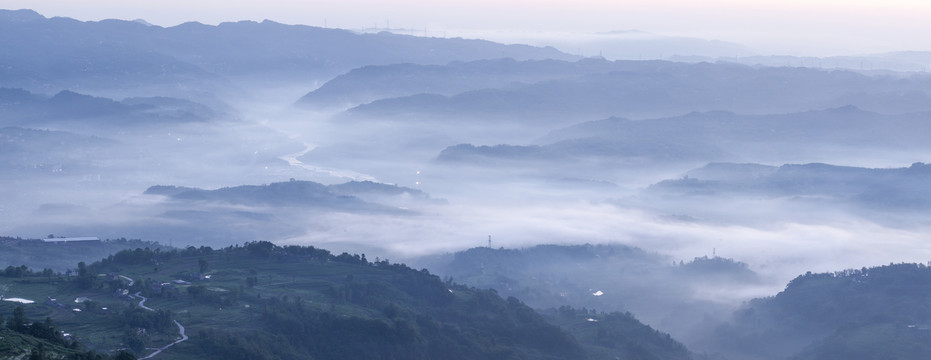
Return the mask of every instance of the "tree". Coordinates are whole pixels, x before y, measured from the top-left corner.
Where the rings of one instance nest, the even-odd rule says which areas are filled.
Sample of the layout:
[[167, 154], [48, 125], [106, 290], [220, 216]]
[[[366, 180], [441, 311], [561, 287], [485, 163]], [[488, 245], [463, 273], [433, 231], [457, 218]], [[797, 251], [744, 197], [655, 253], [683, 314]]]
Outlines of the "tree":
[[86, 266], [85, 262], [78, 262], [78, 272], [77, 283], [79, 288], [86, 289], [93, 287], [94, 283], [95, 277]]
[[205, 273], [206, 272], [208, 268], [208, 264], [207, 260], [203, 258], [199, 258], [198, 261], [199, 269], [201, 274]]
[[83, 304], [85, 308], [85, 311], [87, 311], [91, 313], [96, 313], [101, 307], [97, 302], [88, 299], [88, 300], [84, 301]]
[[125, 351], [121, 351], [112, 358], [115, 360], [136, 360], [137, 358], [131, 354]]
[[127, 347], [136, 353], [140, 353], [145, 350], [146, 344], [146, 340], [138, 331], [131, 329], [127, 329], [124, 335], [123, 340]]
[[21, 331], [25, 325], [28, 320], [25, 315], [23, 307], [17, 306], [13, 311], [13, 317], [8, 320], [7, 327], [17, 331]]
[[43, 268], [42, 274], [47, 277], [48, 281], [51, 282], [51, 279], [54, 274], [54, 272], [53, 270], [49, 268], [45, 268], [44, 270]]
[[195, 285], [197, 286], [191, 286], [187, 288], [187, 290], [188, 294], [192, 296], [190, 297], [196, 298], [206, 293], [206, 289], [205, 287], [200, 285]]
[[43, 343], [39, 343], [37, 347], [32, 349], [31, 348], [30, 354], [28, 358], [30, 360], [45, 360], [46, 358], [44, 347]]

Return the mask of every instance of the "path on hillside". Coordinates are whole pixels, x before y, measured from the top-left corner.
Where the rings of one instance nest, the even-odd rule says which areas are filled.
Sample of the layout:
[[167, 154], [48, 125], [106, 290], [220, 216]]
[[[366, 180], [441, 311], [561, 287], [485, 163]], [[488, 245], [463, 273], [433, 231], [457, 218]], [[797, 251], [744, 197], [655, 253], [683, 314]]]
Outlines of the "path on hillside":
[[173, 322], [178, 326], [180, 334], [182, 338], [160, 348], [156, 349], [156, 351], [152, 353], [145, 357], [140, 358], [139, 360], [149, 359], [157, 355], [163, 351], [181, 342], [188, 340], [189, 337], [185, 334], [185, 328], [176, 320]]
[[144, 302], [148, 300], [146, 299], [148, 298], [141, 296], [141, 292], [136, 292], [138, 293], [134, 294], [134, 297], [138, 297], [142, 299], [138, 302], [138, 306], [146, 310], [151, 311], [155, 311], [155, 310], [144, 305]]
[[[177, 321], [178, 320], [173, 320], [178, 327], [181, 338], [175, 341], [160, 348], [158, 348], [152, 353], [144, 357], [138, 359], [140, 360], [149, 359], [159, 354], [163, 351], [177, 344], [189, 339], [190, 338], [186, 335], [184, 326]], [[141, 295], [141, 291], [129, 296], [133, 298], [137, 297], [141, 299], [138, 303], [139, 307], [145, 310], [154, 312], [155, 310], [144, 305], [147, 300], [147, 298]], [[131, 286], [135, 282], [130, 278], [120, 275], [120, 277], [129, 281]]]

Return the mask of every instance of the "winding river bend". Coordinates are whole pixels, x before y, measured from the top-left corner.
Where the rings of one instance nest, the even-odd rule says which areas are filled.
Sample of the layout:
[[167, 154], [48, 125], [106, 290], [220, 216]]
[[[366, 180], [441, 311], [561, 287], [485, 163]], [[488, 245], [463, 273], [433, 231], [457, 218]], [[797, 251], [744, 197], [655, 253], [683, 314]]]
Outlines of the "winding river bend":
[[349, 179], [355, 181], [370, 181], [377, 182], [377, 179], [372, 176], [350, 170], [323, 167], [306, 164], [302, 162], [299, 158], [305, 155], [316, 147], [315, 145], [304, 142], [303, 144], [305, 148], [301, 151], [280, 156], [279, 158], [287, 162], [291, 167], [297, 167], [316, 173], [327, 175], [332, 177]]

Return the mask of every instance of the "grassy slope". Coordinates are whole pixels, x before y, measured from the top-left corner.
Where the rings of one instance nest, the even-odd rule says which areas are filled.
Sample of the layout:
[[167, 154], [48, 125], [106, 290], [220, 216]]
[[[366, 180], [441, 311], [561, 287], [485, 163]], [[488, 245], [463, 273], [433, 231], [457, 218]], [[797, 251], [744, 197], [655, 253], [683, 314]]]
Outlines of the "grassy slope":
[[[463, 351], [474, 355], [500, 353], [502, 358], [573, 358], [565, 354], [580, 355], [579, 345], [568, 335], [543, 321], [541, 317], [518, 301], [506, 301], [491, 292], [457, 287], [449, 289], [437, 277], [396, 264], [365, 262], [351, 256], [340, 258], [318, 254], [291, 255], [276, 247], [273, 253], [251, 253], [243, 249], [206, 252], [196, 249], [147, 257], [119, 259], [114, 257], [89, 267], [93, 273], [121, 275], [135, 280], [130, 293], [140, 291], [149, 297], [145, 305], [154, 309], [171, 310], [172, 318], [183, 324], [192, 339], [159, 354], [160, 359], [177, 359], [206, 356], [199, 341], [205, 337], [218, 336], [247, 337], [251, 334], [289, 344], [293, 349], [310, 351], [281, 338], [270, 326], [267, 314], [292, 306], [324, 319], [337, 319], [332, 323], [381, 327], [391, 335], [411, 325], [418, 336], [410, 346], [419, 358], [433, 353], [424, 343], [440, 335], [452, 338], [463, 335]], [[73, 334], [88, 347], [104, 352], [125, 347], [126, 331], [135, 330], [121, 315], [135, 307], [138, 300], [121, 299], [113, 295], [115, 288], [129, 286], [126, 280], [107, 281], [107, 276], [98, 275], [90, 289], [79, 289], [76, 279], [58, 275], [50, 277], [0, 278], [0, 294], [36, 300], [37, 304], [23, 305], [30, 319], [50, 317], [61, 328]], [[201, 259], [207, 263], [209, 280], [192, 280], [193, 284], [157, 291], [145, 283], [165, 283], [198, 275]], [[145, 337], [149, 347], [159, 347], [178, 338], [177, 328], [172, 325], [159, 331], [149, 328]], [[566, 349], [551, 349], [519, 334], [527, 331], [548, 334]], [[0, 314], [10, 314], [17, 303], [0, 302]], [[58, 308], [42, 304], [47, 297], [58, 299], [66, 308]], [[76, 297], [91, 298], [95, 306], [74, 303]], [[359, 341], [377, 342], [379, 334]], [[250, 288], [247, 277], [254, 277], [257, 283]], [[201, 289], [196, 297], [188, 288]], [[343, 319], [360, 319], [366, 321], [353, 323]], [[499, 344], [488, 339], [496, 337], [503, 339]], [[389, 317], [386, 309], [389, 305], [394, 308]]]

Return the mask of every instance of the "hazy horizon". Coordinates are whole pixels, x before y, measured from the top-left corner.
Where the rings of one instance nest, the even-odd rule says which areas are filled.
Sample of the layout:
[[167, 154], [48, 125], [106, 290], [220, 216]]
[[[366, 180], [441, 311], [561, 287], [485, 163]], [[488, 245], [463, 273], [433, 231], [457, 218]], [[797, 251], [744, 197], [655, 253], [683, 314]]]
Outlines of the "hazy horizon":
[[[636, 30], [663, 36], [684, 37], [738, 43], [761, 55], [821, 56], [857, 55], [901, 51], [931, 51], [931, 44], [922, 36], [931, 32], [931, 4], [909, 0], [875, 2], [863, 0], [842, 2], [833, 0], [807, 1], [757, 1], [750, 3], [722, 0], [700, 2], [685, 0], [655, 2], [631, 1], [621, 3], [589, 0], [570, 4], [556, 1], [532, 2], [513, 0], [507, 1], [432, 2], [413, 0], [388, 2], [356, 0], [308, 3], [286, 0], [258, 2], [217, 2], [153, 1], [127, 3], [107, 0], [73, 2], [56, 0], [0, 0], [0, 7], [10, 9], [29, 8], [49, 17], [69, 17], [85, 21], [142, 19], [153, 24], [166, 27], [193, 21], [209, 24], [246, 20], [261, 21], [266, 19], [283, 23], [356, 30], [388, 28], [418, 36], [479, 38], [508, 43], [530, 43], [534, 45], [546, 45], [548, 41], [569, 38], [573, 41], [584, 41], [594, 35], [615, 31]], [[563, 48], [565, 52], [576, 53], [577, 49]]]

